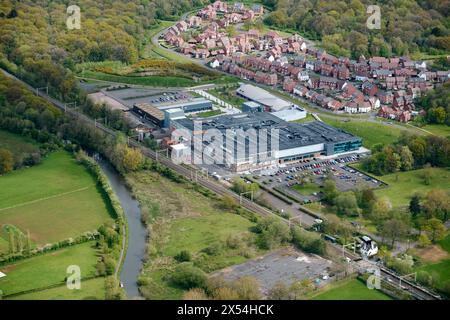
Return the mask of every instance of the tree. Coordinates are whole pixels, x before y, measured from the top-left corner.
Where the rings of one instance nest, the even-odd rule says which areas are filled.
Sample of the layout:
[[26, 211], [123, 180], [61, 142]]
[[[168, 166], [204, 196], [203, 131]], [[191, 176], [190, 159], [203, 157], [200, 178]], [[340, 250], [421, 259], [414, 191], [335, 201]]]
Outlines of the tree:
[[401, 169], [403, 171], [408, 171], [412, 169], [414, 161], [413, 155], [408, 146], [404, 146], [400, 149]]
[[392, 205], [390, 201], [387, 197], [382, 197], [384, 198], [381, 198], [376, 201], [372, 210], [371, 216], [372, 220], [377, 221], [375, 222], [380, 222], [388, 218], [389, 214], [392, 209]]
[[13, 156], [11, 152], [8, 150], [4, 149], [0, 149], [0, 175], [5, 174], [11, 171], [12, 171], [14, 164]]
[[445, 237], [446, 229], [442, 221], [436, 218], [432, 218], [427, 221], [427, 222], [425, 226], [425, 230], [430, 240], [434, 243], [435, 243], [440, 240], [441, 240]]
[[420, 247], [424, 248], [429, 246], [430, 244], [431, 246], [431, 242], [427, 235], [425, 233], [421, 233], [418, 238], [418, 242]]
[[122, 159], [122, 167], [125, 171], [126, 172], [134, 171], [138, 170], [141, 166], [143, 162], [143, 156], [139, 149], [129, 148], [128, 146], [124, 145], [119, 148]]
[[383, 222], [381, 233], [383, 236], [383, 238], [387, 238], [391, 240], [391, 247], [394, 247], [394, 245], [397, 240], [402, 238], [406, 236], [408, 229], [407, 225], [401, 220], [397, 219], [394, 218], [389, 220], [384, 223]]
[[358, 215], [359, 213], [359, 209], [357, 204], [357, 200], [355, 194], [352, 192], [346, 192], [340, 194], [336, 197], [335, 204], [337, 211], [338, 214], [353, 216]]
[[277, 281], [272, 288], [271, 287], [268, 293], [268, 299], [271, 300], [288, 300], [289, 298], [289, 290], [286, 285], [282, 282], [281, 281]]
[[223, 204], [226, 209], [233, 210], [237, 207], [237, 202], [232, 196], [228, 195], [224, 195], [222, 199], [223, 203]]
[[411, 198], [409, 206], [409, 210], [413, 218], [416, 218], [421, 211], [420, 197], [416, 194]]
[[448, 218], [448, 214], [450, 211], [450, 195], [443, 190], [438, 189], [434, 189], [429, 192], [426, 196], [423, 206], [424, 211], [428, 218], [436, 217], [445, 222]]
[[263, 248], [270, 249], [275, 247], [283, 243], [290, 241], [291, 237], [289, 227], [280, 219], [274, 217], [270, 217], [261, 220], [256, 227], [259, 232], [258, 243]]
[[329, 204], [334, 204], [334, 201], [338, 194], [338, 192], [335, 181], [331, 178], [329, 178], [325, 180], [323, 188], [324, 195], [323, 200]]

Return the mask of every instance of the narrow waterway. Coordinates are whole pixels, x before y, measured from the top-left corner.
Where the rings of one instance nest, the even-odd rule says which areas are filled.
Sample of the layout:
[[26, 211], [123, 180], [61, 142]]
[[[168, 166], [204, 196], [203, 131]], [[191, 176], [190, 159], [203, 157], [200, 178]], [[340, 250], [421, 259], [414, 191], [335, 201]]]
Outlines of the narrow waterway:
[[107, 177], [112, 188], [119, 200], [125, 213], [128, 225], [128, 246], [122, 268], [120, 274], [120, 279], [124, 286], [128, 298], [132, 299], [140, 296], [137, 283], [143, 263], [147, 238], [147, 230], [141, 221], [141, 214], [139, 204], [137, 200], [133, 199], [131, 192], [126, 186], [124, 180], [110, 164], [103, 160], [99, 160], [98, 162]]

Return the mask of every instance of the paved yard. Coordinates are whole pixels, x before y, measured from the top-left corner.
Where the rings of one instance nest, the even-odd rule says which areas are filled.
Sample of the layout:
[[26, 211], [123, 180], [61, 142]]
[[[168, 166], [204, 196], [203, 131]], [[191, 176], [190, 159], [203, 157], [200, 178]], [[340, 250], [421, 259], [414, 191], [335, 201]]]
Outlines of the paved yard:
[[[262, 257], [257, 258], [244, 263], [220, 270], [213, 275], [222, 275], [226, 280], [234, 280], [246, 276], [251, 276], [256, 278], [260, 283], [263, 294], [267, 294], [268, 290], [273, 287], [276, 283], [280, 281], [288, 285], [304, 279], [322, 279], [322, 275], [329, 274], [329, 269], [333, 266], [333, 262], [316, 255], [306, 254], [292, 248], [284, 248], [268, 254]], [[327, 281], [321, 281], [322, 283]]]

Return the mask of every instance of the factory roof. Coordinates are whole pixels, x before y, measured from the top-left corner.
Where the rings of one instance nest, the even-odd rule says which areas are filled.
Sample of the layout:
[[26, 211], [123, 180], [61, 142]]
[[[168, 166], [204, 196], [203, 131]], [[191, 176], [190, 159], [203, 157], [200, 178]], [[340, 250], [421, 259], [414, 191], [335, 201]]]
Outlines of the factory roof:
[[140, 109], [147, 113], [149, 115], [156, 119], [163, 121], [165, 118], [164, 112], [159, 109], [153, 105], [148, 103], [142, 103], [140, 104], [136, 104], [135, 106]]
[[[249, 129], [261, 130], [266, 129], [270, 135], [271, 129], [279, 129], [279, 149], [282, 150], [324, 143], [333, 143], [359, 139], [351, 134], [337, 128], [335, 128], [319, 121], [315, 121], [306, 123], [293, 123], [287, 122], [269, 113], [263, 112], [255, 113], [243, 113], [236, 115], [226, 115], [201, 121], [202, 126], [202, 130], [217, 129], [221, 131], [225, 134], [225, 130], [237, 130], [241, 129], [245, 131]], [[190, 119], [175, 120], [184, 127], [192, 131], [194, 128], [194, 122]]]
[[287, 108], [293, 105], [293, 104], [277, 97], [265, 90], [255, 86], [247, 84], [243, 84], [237, 89], [237, 93], [238, 93], [248, 99], [269, 107], [274, 111], [279, 111]]

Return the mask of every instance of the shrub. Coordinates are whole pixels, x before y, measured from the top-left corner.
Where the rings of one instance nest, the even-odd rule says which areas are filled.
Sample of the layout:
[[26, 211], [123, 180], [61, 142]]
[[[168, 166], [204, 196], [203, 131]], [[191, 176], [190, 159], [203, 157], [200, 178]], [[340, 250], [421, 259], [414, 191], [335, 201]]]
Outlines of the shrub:
[[174, 257], [177, 261], [182, 262], [187, 262], [191, 261], [192, 257], [190, 252], [186, 250], [182, 250]]
[[200, 269], [196, 267], [189, 263], [184, 262], [176, 267], [170, 279], [174, 285], [187, 290], [194, 288], [204, 288], [206, 285], [207, 277], [205, 273]]
[[215, 255], [219, 254], [222, 249], [222, 244], [218, 243], [220, 242], [216, 242], [214, 243], [202, 250], [204, 252], [209, 255]]
[[324, 255], [326, 252], [326, 245], [324, 240], [320, 238], [320, 236], [309, 231], [303, 230], [298, 227], [292, 227], [292, 243], [298, 248], [306, 252]]

